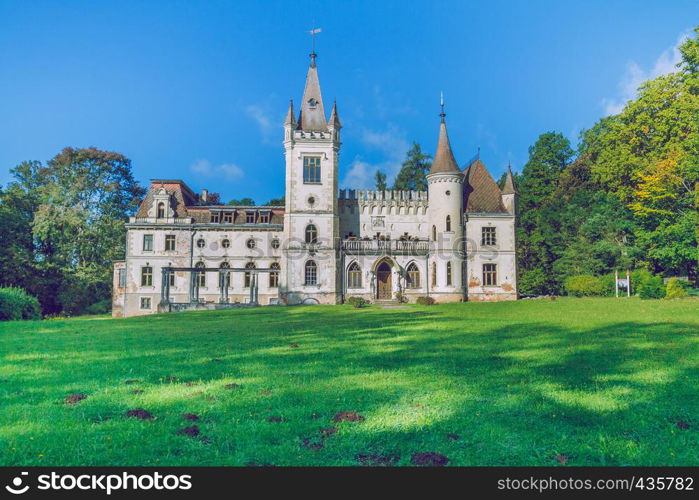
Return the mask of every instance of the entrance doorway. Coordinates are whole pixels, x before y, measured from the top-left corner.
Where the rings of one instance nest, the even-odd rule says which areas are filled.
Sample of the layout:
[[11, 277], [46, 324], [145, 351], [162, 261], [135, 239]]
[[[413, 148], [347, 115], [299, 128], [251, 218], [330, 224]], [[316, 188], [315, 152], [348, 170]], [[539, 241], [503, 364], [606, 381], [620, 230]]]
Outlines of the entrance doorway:
[[376, 275], [377, 275], [377, 292], [376, 298], [379, 300], [392, 300], [392, 276], [390, 264], [383, 262], [377, 267]]

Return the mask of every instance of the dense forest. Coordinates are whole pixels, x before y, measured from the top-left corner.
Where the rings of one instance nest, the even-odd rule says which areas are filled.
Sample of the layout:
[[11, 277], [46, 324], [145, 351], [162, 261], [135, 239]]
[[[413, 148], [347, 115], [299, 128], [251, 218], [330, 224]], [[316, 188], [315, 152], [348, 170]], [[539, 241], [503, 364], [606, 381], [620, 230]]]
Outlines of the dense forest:
[[[570, 279], [582, 276], [601, 280], [608, 292], [610, 272], [632, 270], [637, 279], [659, 276], [683, 276], [696, 283], [699, 214], [699, 30], [680, 47], [682, 61], [675, 72], [647, 81], [619, 114], [603, 118], [582, 134], [576, 147], [559, 132], [544, 132], [529, 149], [529, 160], [515, 178], [519, 194], [517, 238], [520, 293], [529, 294], [552, 294], [571, 293]], [[0, 286], [20, 287], [39, 299], [43, 313], [71, 315], [110, 310], [112, 260], [124, 258], [125, 221], [135, 210], [145, 190], [134, 180], [130, 160], [121, 154], [92, 148], [82, 149], [66, 148], [46, 163], [26, 161], [10, 170], [14, 179], [0, 189]], [[392, 187], [396, 189], [424, 189], [431, 158], [414, 143]], [[376, 173], [377, 189], [388, 189], [385, 173]], [[253, 204], [253, 199], [231, 200], [231, 204]], [[282, 197], [268, 204], [283, 204]]]

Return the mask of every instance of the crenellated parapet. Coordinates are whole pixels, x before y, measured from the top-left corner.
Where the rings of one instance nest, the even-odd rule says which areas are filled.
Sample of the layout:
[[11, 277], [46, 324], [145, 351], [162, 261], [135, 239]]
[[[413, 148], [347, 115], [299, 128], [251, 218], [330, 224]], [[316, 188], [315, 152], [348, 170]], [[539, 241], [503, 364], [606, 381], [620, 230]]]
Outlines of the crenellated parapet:
[[393, 190], [346, 190], [342, 189], [339, 193], [339, 204], [342, 211], [350, 211], [359, 210], [359, 213], [370, 214], [425, 214], [428, 206], [428, 191]]

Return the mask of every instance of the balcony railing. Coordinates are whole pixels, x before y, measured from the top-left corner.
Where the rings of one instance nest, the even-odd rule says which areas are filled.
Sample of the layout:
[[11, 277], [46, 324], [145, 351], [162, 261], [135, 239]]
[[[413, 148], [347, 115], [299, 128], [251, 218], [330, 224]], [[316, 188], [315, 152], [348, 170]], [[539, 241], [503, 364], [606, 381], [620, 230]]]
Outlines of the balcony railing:
[[130, 223], [143, 223], [156, 224], [154, 223], [163, 224], [192, 224], [192, 218], [190, 217], [179, 218], [175, 217], [164, 218], [148, 217], [130, 217]]
[[350, 254], [383, 254], [406, 255], [425, 255], [429, 253], [430, 249], [430, 241], [378, 240], [344, 240], [342, 243], [342, 250]]

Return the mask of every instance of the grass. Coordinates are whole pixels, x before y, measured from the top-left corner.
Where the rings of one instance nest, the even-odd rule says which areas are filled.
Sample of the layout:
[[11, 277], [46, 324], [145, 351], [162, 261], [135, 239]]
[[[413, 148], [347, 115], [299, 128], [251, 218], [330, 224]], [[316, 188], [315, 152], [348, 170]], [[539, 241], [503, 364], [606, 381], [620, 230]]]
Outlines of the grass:
[[[494, 303], [467, 303], [393, 309], [354, 309], [349, 306], [298, 307], [180, 313], [116, 320], [107, 317], [0, 323], [0, 465], [346, 465], [357, 465], [357, 454], [392, 456], [398, 465], [409, 465], [413, 452], [438, 452], [456, 465], [699, 465], [699, 303], [696, 299], [643, 301], [636, 299], [561, 299]], [[356, 411], [366, 418], [361, 422], [331, 422], [338, 411]], [[156, 418], [146, 421], [124, 417], [127, 410], [143, 407]], [[176, 434], [177, 429], [197, 424], [202, 434], [195, 438]], [[87, 398], [71, 406], [63, 401], [72, 393], [85, 393]], [[339, 432], [322, 440], [318, 429], [333, 426]], [[181, 417], [185, 413], [197, 414], [201, 421], [192, 424]]]

